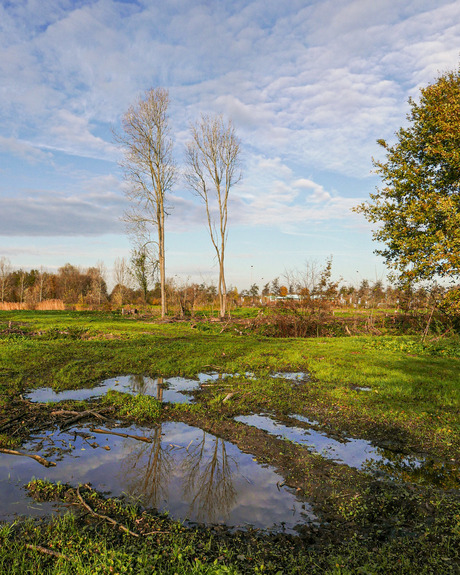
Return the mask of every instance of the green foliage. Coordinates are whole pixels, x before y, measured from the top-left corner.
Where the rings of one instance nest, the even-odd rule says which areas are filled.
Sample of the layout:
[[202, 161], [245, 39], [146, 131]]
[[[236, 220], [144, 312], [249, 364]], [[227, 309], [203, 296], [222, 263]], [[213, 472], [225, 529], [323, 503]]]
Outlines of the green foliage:
[[386, 151], [386, 161], [374, 161], [377, 173], [381, 176], [384, 186], [371, 196], [371, 202], [362, 204], [354, 209], [363, 213], [370, 222], [381, 224], [373, 234], [375, 239], [385, 244], [386, 248], [376, 250], [403, 281], [433, 280], [438, 277], [457, 278], [460, 272], [460, 69], [443, 74], [435, 83], [421, 90], [420, 102], [410, 101], [411, 110], [408, 116], [410, 126], [397, 131], [397, 143], [392, 147], [382, 140], [377, 141]]
[[103, 403], [117, 407], [117, 413], [122, 417], [129, 418], [137, 422], [150, 422], [155, 421], [161, 416], [161, 403], [153, 397], [144, 395], [131, 395], [111, 390], [103, 400]]

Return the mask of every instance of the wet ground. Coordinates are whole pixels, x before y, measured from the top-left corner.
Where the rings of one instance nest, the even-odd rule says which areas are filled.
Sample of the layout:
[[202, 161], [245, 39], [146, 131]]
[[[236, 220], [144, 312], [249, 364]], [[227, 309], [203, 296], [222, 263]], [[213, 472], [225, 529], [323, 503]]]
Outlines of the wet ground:
[[[78, 485], [88, 483], [96, 490], [115, 496], [125, 495], [145, 507], [169, 513], [173, 519], [207, 524], [223, 524], [233, 527], [251, 526], [278, 531], [294, 532], [299, 525], [317, 525], [322, 519], [317, 501], [326, 497], [329, 478], [339, 477], [351, 486], [358, 482], [358, 473], [364, 473], [379, 481], [418, 484], [455, 488], [459, 485], [458, 467], [453, 463], [382, 447], [364, 439], [333, 436], [325, 432], [317, 422], [295, 413], [280, 419], [271, 414], [238, 415], [234, 420], [210, 421], [207, 417], [184, 412], [184, 421], [166, 421], [155, 427], [141, 427], [117, 421], [114, 414], [105, 422], [92, 418], [91, 423], [77, 423], [65, 426], [54, 420], [44, 427], [31, 425], [26, 439], [18, 449], [24, 456], [0, 453], [0, 520], [10, 520], [19, 515], [45, 515], [56, 509], [48, 503], [37, 504], [26, 495], [23, 485], [34, 477]], [[44, 388], [35, 390], [25, 397], [27, 404], [38, 410], [44, 402], [97, 399], [112, 389], [126, 393], [150, 395], [164, 402], [191, 403], [196, 392], [229, 375], [214, 372], [200, 374], [194, 379], [176, 377], [155, 379], [141, 376], [123, 376], [109, 379], [90, 389], [56, 392]], [[290, 381], [295, 385], [309, 382], [307, 373], [274, 374]], [[41, 462], [29, 456], [40, 456]]]
[[298, 500], [292, 490], [280, 485], [284, 480], [271, 468], [258, 464], [251, 455], [242, 452], [234, 445], [199, 429], [179, 422], [167, 422], [153, 428], [134, 426], [103, 429], [90, 426], [79, 426], [62, 431], [58, 428], [32, 436], [21, 448], [21, 452], [32, 454], [38, 453], [50, 463], [57, 464], [47, 468], [31, 458], [0, 454], [0, 488], [5, 495], [1, 509], [0, 520], [10, 520], [18, 514], [37, 515], [49, 512], [49, 505], [40, 506], [27, 497], [22, 487], [33, 477], [68, 483], [75, 486], [89, 482], [96, 490], [116, 496], [124, 495], [146, 507], [169, 513], [173, 518], [193, 522], [243, 527], [249, 525], [259, 528], [270, 528], [292, 531], [296, 524], [316, 519], [309, 505]]
[[[238, 421], [265, 431], [272, 435], [303, 446], [309, 450], [335, 462], [346, 465], [371, 474], [377, 478], [408, 482], [445, 486], [447, 482], [452, 487], [459, 487], [458, 474], [458, 467], [453, 463], [413, 454], [405, 454], [400, 451], [388, 449], [374, 445], [368, 440], [343, 437], [340, 441], [318, 430], [319, 423], [303, 416], [292, 414], [288, 425], [267, 414], [256, 414], [258, 415], [240, 416], [234, 418]], [[301, 422], [304, 427], [299, 427], [295, 422]]]

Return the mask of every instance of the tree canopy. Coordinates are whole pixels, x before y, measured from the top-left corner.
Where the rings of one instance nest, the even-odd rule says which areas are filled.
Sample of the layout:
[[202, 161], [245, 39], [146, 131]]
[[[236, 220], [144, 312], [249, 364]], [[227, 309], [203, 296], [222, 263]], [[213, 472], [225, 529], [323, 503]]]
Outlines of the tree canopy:
[[373, 238], [386, 244], [383, 249], [376, 249], [375, 253], [382, 255], [400, 281], [413, 282], [443, 278], [456, 280], [460, 274], [460, 69], [442, 74], [433, 84], [421, 89], [419, 102], [410, 99], [409, 126], [396, 132], [397, 141], [392, 147], [383, 140], [377, 141], [386, 151], [386, 161], [372, 161], [383, 182], [383, 186], [370, 196], [371, 200], [356, 207], [355, 211], [363, 213], [367, 220], [380, 225], [373, 233]]

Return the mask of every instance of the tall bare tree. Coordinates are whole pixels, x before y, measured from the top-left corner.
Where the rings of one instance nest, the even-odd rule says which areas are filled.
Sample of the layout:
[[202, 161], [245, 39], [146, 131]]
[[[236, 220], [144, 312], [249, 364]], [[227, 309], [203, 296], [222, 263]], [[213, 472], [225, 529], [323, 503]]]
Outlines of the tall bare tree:
[[113, 275], [115, 282], [115, 286], [119, 288], [117, 290], [118, 296], [119, 304], [123, 305], [130, 281], [129, 265], [125, 258], [121, 258], [117, 257], [114, 263]]
[[165, 234], [166, 198], [175, 181], [176, 168], [172, 153], [173, 143], [170, 133], [168, 112], [169, 102], [169, 92], [159, 87], [145, 92], [144, 96], [139, 98], [136, 104], [130, 107], [122, 119], [123, 132], [115, 135], [116, 141], [124, 147], [124, 159], [121, 163], [128, 186], [126, 195], [132, 206], [124, 215], [130, 231], [135, 237], [137, 245], [143, 247], [154, 244], [157, 250], [161, 292], [161, 313], [163, 318], [167, 314], [165, 275]]
[[231, 188], [241, 180], [240, 161], [240, 144], [231, 121], [225, 122], [222, 116], [208, 116], [202, 115], [201, 121], [191, 125], [191, 132], [192, 140], [188, 143], [186, 151], [186, 161], [187, 165], [186, 178], [189, 187], [203, 200], [206, 210], [207, 222], [211, 240], [216, 252], [219, 268], [218, 294], [220, 309], [220, 317], [224, 318], [226, 311], [226, 289], [224, 260], [228, 231], [228, 199]]
[[9, 284], [10, 276], [12, 272], [12, 268], [10, 260], [3, 256], [0, 259], [0, 293], [1, 301], [3, 302], [7, 296]]

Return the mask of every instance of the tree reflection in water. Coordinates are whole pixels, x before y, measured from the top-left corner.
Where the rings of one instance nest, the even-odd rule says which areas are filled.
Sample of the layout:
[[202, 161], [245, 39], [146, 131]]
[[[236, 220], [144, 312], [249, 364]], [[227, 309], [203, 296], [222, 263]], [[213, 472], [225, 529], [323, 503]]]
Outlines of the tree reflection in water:
[[[187, 456], [183, 459], [182, 466], [184, 474], [183, 490], [185, 499], [190, 502], [189, 515], [196, 517], [197, 521], [215, 522], [220, 518], [226, 518], [234, 505], [236, 494], [231, 475], [237, 470], [237, 462], [227, 455], [225, 441], [217, 437], [212, 438], [203, 431], [203, 436], [200, 442], [188, 447]], [[208, 450], [206, 444], [212, 441], [212, 447]]]
[[[163, 393], [165, 385], [162, 377], [157, 378], [154, 382], [150, 378], [146, 378], [142, 375], [137, 374], [129, 376], [129, 382], [132, 389], [134, 391], [141, 395], [145, 395], [149, 393], [154, 397], [159, 401], [163, 401]], [[155, 388], [155, 392], [153, 396], [151, 390], [152, 382]]]
[[[167, 508], [168, 504], [173, 508], [181, 500], [188, 505], [187, 517], [200, 522], [215, 522], [225, 520], [234, 506], [237, 493], [233, 483], [232, 476], [238, 467], [236, 461], [228, 455], [225, 441], [197, 429], [193, 432], [203, 433], [199, 439], [194, 438], [188, 447], [172, 444], [164, 440], [163, 426], [159, 425], [151, 435], [152, 443], [127, 442], [129, 453], [123, 461], [121, 470], [130, 493], [141, 498], [143, 505], [155, 508]], [[189, 439], [191, 428], [182, 424], [174, 425], [184, 425], [184, 438]], [[169, 493], [169, 487], [174, 488], [174, 493]]]
[[129, 486], [129, 490], [132, 495], [141, 497], [143, 504], [149, 507], [158, 508], [161, 501], [168, 500], [168, 483], [174, 468], [174, 462], [172, 453], [168, 449], [164, 449], [162, 443], [162, 427], [160, 424], [153, 432], [151, 439], [151, 443], [135, 444], [130, 443], [131, 450], [122, 463], [122, 471]]

